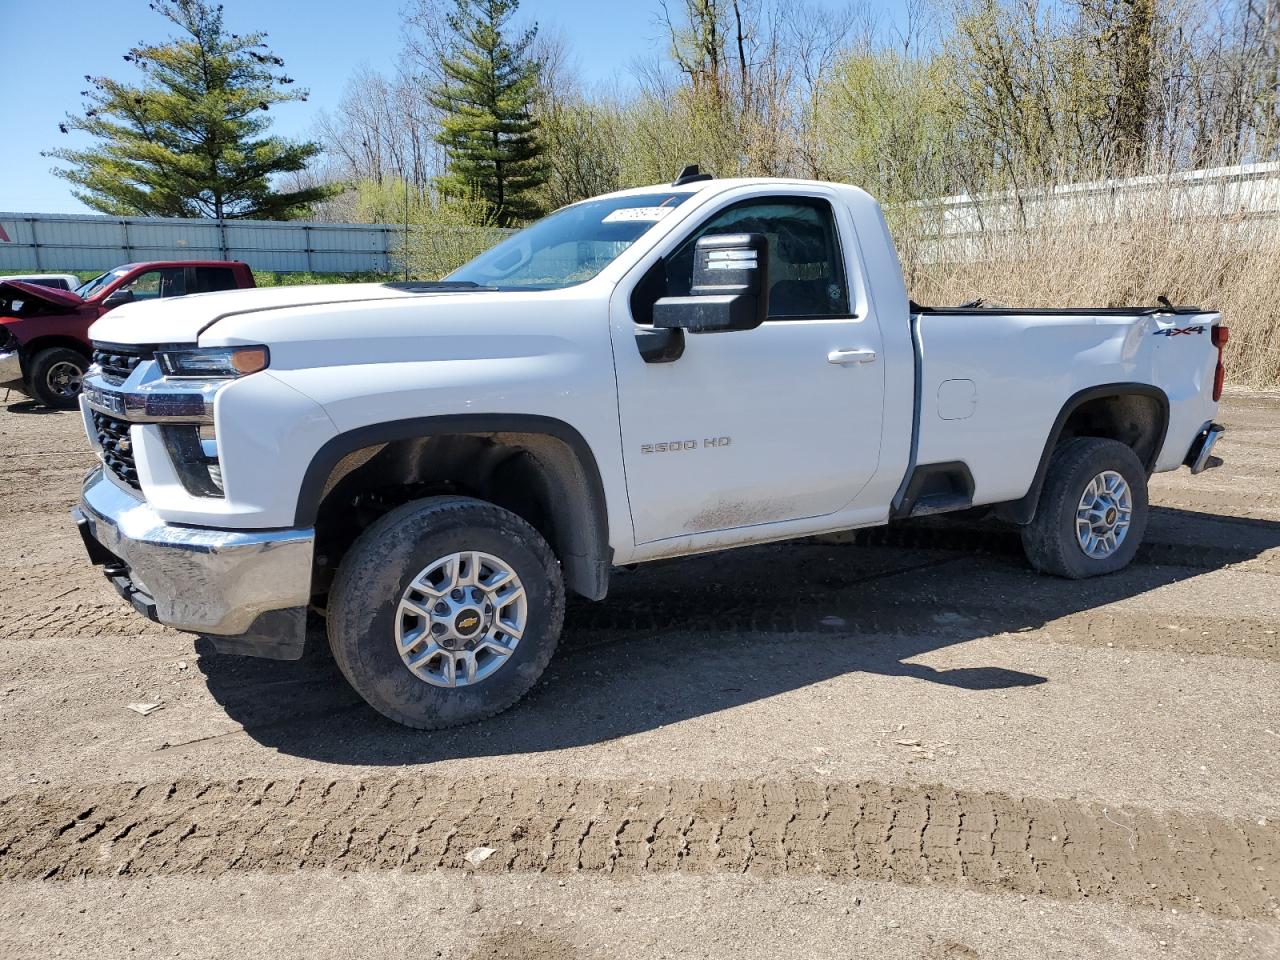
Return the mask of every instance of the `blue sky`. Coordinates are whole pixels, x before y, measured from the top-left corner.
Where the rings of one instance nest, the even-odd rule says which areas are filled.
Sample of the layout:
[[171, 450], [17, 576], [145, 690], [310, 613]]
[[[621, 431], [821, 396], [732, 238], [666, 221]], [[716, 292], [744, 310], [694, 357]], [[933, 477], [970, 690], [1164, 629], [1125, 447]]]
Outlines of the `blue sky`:
[[[146, 0], [0, 0], [0, 34], [5, 48], [0, 60], [0, 127], [5, 133], [0, 162], [0, 211], [63, 213], [86, 209], [70, 194], [69, 184], [48, 172], [55, 162], [39, 155], [41, 150], [76, 144], [78, 139], [60, 134], [57, 126], [67, 112], [79, 111], [85, 75], [137, 76], [133, 68], [120, 59], [127, 49], [141, 40], [158, 40], [170, 34], [171, 25], [148, 8]], [[406, 0], [223, 0], [227, 27], [234, 32], [267, 30], [269, 45], [285, 60], [288, 73], [312, 94], [308, 103], [283, 105], [275, 110], [275, 131], [288, 136], [307, 136], [319, 111], [334, 106], [353, 70], [361, 64], [393, 69], [401, 44], [401, 13]], [[587, 82], [626, 87], [632, 62], [662, 49], [666, 40], [654, 17], [659, 0], [523, 0], [519, 16], [534, 20], [563, 36]]]

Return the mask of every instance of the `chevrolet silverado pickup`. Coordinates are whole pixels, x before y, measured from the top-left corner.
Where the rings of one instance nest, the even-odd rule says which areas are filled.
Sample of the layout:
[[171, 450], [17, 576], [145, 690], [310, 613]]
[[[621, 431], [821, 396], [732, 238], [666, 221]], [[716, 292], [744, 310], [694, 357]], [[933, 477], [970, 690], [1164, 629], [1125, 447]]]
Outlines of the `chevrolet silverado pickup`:
[[17, 389], [50, 408], [76, 409], [84, 373], [90, 364], [91, 345], [87, 334], [91, 325], [108, 311], [127, 303], [204, 292], [255, 287], [254, 277], [246, 264], [234, 261], [150, 262], [121, 265], [77, 287], [60, 288], [45, 277], [0, 277], [0, 389]]
[[286, 659], [302, 656], [308, 610], [322, 614], [336, 664], [367, 702], [393, 721], [428, 730], [476, 720], [508, 708], [536, 683], [558, 644], [566, 590], [603, 601], [615, 567], [963, 510], [1017, 523], [1032, 567], [1071, 579], [1118, 571], [1135, 557], [1148, 519], [1147, 481], [1152, 472], [1212, 466], [1227, 332], [1216, 313], [1169, 306], [1061, 310], [918, 306], [909, 301], [894, 246], [876, 200], [853, 186], [779, 179], [718, 179], [689, 170], [672, 184], [624, 191], [573, 204], [511, 236], [439, 282], [261, 289], [123, 306], [93, 325], [94, 358], [80, 402], [86, 431], [102, 463], [87, 476], [75, 515], [91, 558], [141, 613], [208, 638], [219, 651]]

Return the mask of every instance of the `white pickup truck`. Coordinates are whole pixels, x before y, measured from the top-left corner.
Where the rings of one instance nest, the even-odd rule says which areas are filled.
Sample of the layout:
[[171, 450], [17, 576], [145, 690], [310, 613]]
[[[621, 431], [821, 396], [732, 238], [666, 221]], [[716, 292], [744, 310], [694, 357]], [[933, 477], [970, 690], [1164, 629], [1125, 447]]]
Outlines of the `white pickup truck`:
[[138, 609], [164, 624], [209, 636], [220, 651], [288, 659], [302, 655], [308, 610], [323, 613], [334, 658], [355, 689], [379, 712], [410, 727], [438, 728], [483, 718], [509, 707], [538, 680], [558, 643], [566, 589], [602, 601], [615, 566], [977, 508], [1020, 526], [1034, 568], [1070, 578], [1118, 571], [1135, 556], [1148, 518], [1147, 480], [1151, 472], [1212, 466], [1226, 329], [1217, 314], [1175, 307], [1055, 310], [917, 307], [911, 301], [878, 203], [855, 186], [773, 179], [715, 179], [688, 169], [674, 184], [629, 190], [574, 204], [513, 235], [440, 282], [296, 287], [222, 292], [120, 307], [93, 325], [96, 356], [81, 399], [85, 428], [103, 464], [87, 476], [76, 516], [91, 557]]

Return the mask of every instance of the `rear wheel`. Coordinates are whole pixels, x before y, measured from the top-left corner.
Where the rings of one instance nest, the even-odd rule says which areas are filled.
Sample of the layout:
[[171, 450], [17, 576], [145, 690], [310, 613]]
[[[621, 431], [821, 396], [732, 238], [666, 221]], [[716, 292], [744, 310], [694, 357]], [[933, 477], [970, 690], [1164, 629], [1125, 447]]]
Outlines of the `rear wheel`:
[[541, 535], [521, 518], [492, 504], [464, 497], [437, 497], [415, 501], [389, 512], [363, 532], [344, 558], [330, 593], [328, 634], [336, 663], [356, 691], [379, 712], [401, 724], [422, 729], [439, 729], [484, 719], [510, 707], [536, 683], [554, 652], [563, 620], [564, 596], [559, 564]]
[[78, 405], [78, 399], [88, 362], [83, 355], [69, 348], [54, 347], [38, 352], [32, 360], [30, 370], [29, 391], [35, 399], [47, 406], [60, 409], [72, 409]]
[[1069, 440], [1054, 452], [1033, 521], [1022, 529], [1022, 542], [1029, 561], [1038, 571], [1075, 579], [1116, 572], [1131, 563], [1145, 534], [1148, 512], [1147, 472], [1131, 448], [1121, 442], [1100, 438], [1079, 437]]

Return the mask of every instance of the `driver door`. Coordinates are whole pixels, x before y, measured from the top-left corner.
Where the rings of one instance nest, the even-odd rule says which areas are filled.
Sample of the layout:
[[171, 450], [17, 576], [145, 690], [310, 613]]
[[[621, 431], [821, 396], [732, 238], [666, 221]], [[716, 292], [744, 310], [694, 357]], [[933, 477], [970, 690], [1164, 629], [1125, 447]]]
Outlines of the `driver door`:
[[[849, 274], [858, 268], [851, 225], [842, 226], [829, 199], [815, 194], [787, 194], [727, 203], [678, 240], [632, 284], [620, 284], [611, 308], [624, 460], [635, 537], [637, 544], [830, 514], [847, 505], [872, 476], [878, 464], [884, 387], [879, 328], [868, 307], [859, 315], [851, 305]], [[756, 330], [686, 335], [683, 355], [671, 362], [646, 363], [638, 352], [635, 331], [651, 319], [652, 303], [660, 296], [687, 296], [691, 284], [694, 241], [705, 233], [764, 233], [769, 242], [770, 318]]]

